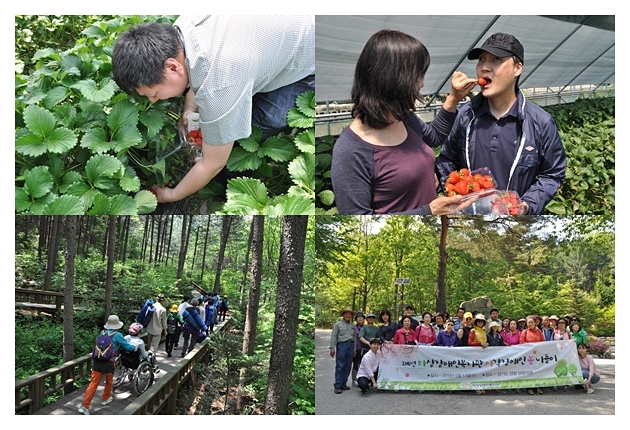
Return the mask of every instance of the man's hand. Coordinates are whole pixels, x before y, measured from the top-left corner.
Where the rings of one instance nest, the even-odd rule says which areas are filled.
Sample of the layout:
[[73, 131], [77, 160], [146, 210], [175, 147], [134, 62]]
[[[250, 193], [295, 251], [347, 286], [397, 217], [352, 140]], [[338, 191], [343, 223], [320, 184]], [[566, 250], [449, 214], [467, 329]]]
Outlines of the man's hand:
[[469, 78], [465, 73], [459, 71], [455, 71], [452, 76], [451, 81], [451, 88], [448, 96], [443, 105], [444, 109], [451, 112], [456, 112], [457, 104], [466, 97], [471, 90], [476, 84], [478, 80]]
[[175, 188], [160, 187], [155, 185], [151, 188], [156, 194], [159, 203], [164, 203], [178, 201], [183, 199], [205, 187], [223, 168], [226, 164], [234, 144], [234, 141], [223, 145], [211, 145], [204, 142], [202, 146], [203, 155], [201, 160], [195, 164]]
[[330, 356], [334, 358], [335, 356], [335, 349], [330, 349]]

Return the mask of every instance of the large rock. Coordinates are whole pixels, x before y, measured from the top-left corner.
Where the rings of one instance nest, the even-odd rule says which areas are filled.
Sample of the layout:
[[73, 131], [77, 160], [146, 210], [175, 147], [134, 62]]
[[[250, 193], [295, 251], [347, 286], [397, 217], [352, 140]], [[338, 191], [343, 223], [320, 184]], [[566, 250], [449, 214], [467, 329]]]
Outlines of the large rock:
[[484, 296], [480, 296], [467, 301], [462, 302], [459, 306], [464, 308], [467, 312], [471, 312], [476, 311], [482, 313], [488, 320], [489, 316], [489, 312], [494, 306], [492, 301], [488, 297]]

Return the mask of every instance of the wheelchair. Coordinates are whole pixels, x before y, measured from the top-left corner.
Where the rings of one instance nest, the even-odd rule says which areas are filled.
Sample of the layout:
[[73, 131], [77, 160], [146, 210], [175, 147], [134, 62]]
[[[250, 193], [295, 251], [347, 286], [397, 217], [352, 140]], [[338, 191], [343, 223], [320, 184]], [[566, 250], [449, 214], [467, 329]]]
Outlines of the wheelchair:
[[154, 357], [151, 353], [147, 359], [140, 359], [140, 351], [122, 351], [115, 359], [115, 366], [113, 378], [113, 388], [116, 389], [119, 387], [128, 379], [131, 385], [132, 392], [138, 396], [145, 392], [154, 382]]

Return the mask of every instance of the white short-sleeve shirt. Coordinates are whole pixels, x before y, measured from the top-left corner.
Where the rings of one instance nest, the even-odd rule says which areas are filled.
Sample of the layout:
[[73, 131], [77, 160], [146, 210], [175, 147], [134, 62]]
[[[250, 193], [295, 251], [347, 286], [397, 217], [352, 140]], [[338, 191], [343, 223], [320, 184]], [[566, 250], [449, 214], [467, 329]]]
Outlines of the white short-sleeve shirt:
[[182, 34], [190, 86], [195, 95], [195, 100], [200, 116], [200, 127], [206, 143], [222, 145], [251, 135], [252, 98], [255, 93], [271, 91], [298, 81], [315, 73], [315, 27], [314, 16], [181, 16], [173, 24], [180, 28]]

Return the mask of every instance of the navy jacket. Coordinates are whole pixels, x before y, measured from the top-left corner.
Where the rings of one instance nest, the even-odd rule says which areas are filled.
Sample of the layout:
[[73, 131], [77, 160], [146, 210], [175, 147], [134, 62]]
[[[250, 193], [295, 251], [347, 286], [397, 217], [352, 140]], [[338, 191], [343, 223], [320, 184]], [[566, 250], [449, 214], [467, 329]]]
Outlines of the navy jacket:
[[[521, 91], [517, 87], [518, 118], [520, 125], [519, 148], [514, 162], [505, 166], [508, 172], [513, 169], [508, 184], [497, 184], [500, 188], [518, 192], [519, 196], [529, 204], [529, 214], [542, 214], [546, 205], [554, 198], [564, 179], [567, 162], [564, 148], [552, 116], [534, 103], [527, 101]], [[482, 94], [478, 94], [472, 100], [460, 108], [452, 130], [442, 148], [436, 162], [436, 169], [442, 184], [451, 171], [463, 168], [474, 170], [484, 167], [475, 165], [475, 152], [476, 146], [474, 129], [476, 124], [477, 113], [485, 100]]]

